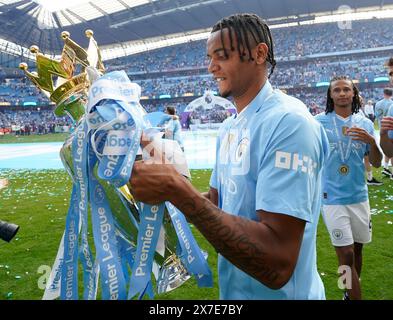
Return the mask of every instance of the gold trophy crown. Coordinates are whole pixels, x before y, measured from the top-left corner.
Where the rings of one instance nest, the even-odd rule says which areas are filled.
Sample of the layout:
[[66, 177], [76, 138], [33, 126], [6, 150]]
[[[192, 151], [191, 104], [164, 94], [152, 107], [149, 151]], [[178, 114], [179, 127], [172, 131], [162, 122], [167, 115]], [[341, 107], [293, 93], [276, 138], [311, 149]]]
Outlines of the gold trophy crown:
[[[29, 72], [28, 67], [26, 63], [20, 63], [19, 68], [22, 69], [32, 82], [52, 101], [56, 104], [55, 115], [62, 116], [66, 114], [67, 106], [77, 101], [86, 96], [91, 83], [89, 76], [85, 69], [92, 66], [101, 75], [105, 70], [97, 43], [94, 39], [92, 30], [86, 30], [85, 34], [90, 40], [88, 50], [84, 49], [70, 38], [70, 33], [66, 31], [61, 32], [61, 36], [65, 43], [62, 52], [60, 61], [49, 58], [40, 52], [38, 46], [32, 45], [29, 50], [36, 55], [37, 72]], [[58, 76], [55, 86], [53, 76]]]

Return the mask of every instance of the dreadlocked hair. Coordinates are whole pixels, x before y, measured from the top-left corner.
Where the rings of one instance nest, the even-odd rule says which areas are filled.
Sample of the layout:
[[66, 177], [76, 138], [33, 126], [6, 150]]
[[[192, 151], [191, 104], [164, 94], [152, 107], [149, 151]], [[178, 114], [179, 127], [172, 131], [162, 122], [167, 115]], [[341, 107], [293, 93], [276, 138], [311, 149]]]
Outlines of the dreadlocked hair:
[[225, 52], [223, 29], [227, 28], [229, 32], [231, 51], [235, 50], [233, 43], [234, 43], [234, 34], [237, 40], [237, 48], [241, 61], [244, 61], [244, 56], [246, 56], [245, 50], [248, 50], [249, 61], [253, 61], [254, 59], [251, 54], [252, 47], [250, 41], [252, 37], [256, 44], [263, 43], [267, 44], [268, 50], [267, 61], [270, 63], [271, 67], [268, 79], [272, 74], [276, 65], [276, 61], [274, 57], [273, 44], [272, 36], [269, 28], [265, 21], [255, 14], [250, 14], [247, 13], [243, 14], [237, 14], [226, 17], [216, 23], [212, 28], [212, 32], [221, 31], [221, 41]]
[[334, 111], [334, 103], [330, 93], [331, 89], [331, 86], [334, 81], [343, 80], [349, 81], [351, 82], [354, 93], [354, 95], [352, 103], [352, 114], [356, 113], [360, 110], [361, 106], [361, 98], [359, 94], [359, 90], [358, 89], [353, 82], [352, 79], [347, 76], [338, 76], [331, 79], [327, 92], [327, 100], [326, 105], [325, 114], [327, 114]]

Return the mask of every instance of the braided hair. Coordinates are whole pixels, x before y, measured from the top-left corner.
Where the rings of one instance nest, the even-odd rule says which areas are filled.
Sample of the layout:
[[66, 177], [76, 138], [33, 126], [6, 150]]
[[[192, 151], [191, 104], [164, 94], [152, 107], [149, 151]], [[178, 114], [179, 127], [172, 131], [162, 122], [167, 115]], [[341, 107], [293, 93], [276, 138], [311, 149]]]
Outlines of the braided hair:
[[331, 79], [327, 92], [327, 99], [325, 113], [327, 114], [334, 111], [334, 102], [332, 98], [330, 93], [332, 84], [335, 81], [341, 80], [350, 81], [354, 92], [354, 96], [352, 102], [352, 114], [356, 113], [360, 110], [361, 106], [361, 99], [359, 94], [359, 90], [355, 85], [352, 80], [352, 79], [347, 76], [338, 76]]
[[246, 56], [245, 50], [248, 49], [249, 61], [253, 61], [254, 59], [251, 54], [252, 45], [250, 40], [254, 40], [256, 44], [263, 43], [267, 44], [268, 50], [267, 61], [271, 64], [271, 69], [268, 77], [270, 78], [276, 65], [276, 60], [274, 59], [273, 42], [272, 36], [269, 28], [265, 21], [255, 14], [243, 13], [245, 14], [235, 14], [222, 19], [215, 24], [212, 29], [212, 32], [221, 31], [221, 41], [226, 57], [228, 57], [224, 44], [223, 29], [227, 28], [229, 32], [231, 51], [235, 50], [233, 43], [234, 43], [234, 35], [236, 35], [237, 43], [237, 48], [241, 61], [244, 61], [244, 56]]

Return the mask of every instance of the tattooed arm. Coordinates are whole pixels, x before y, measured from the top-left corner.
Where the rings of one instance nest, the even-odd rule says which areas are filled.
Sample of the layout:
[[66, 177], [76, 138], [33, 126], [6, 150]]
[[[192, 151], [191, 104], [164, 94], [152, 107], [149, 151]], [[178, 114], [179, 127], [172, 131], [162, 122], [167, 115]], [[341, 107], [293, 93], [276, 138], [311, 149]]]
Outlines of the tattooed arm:
[[164, 201], [170, 201], [183, 212], [189, 221], [193, 223], [218, 252], [239, 268], [270, 288], [278, 289], [285, 285], [290, 278], [296, 265], [305, 226], [305, 221], [287, 215], [258, 211], [260, 221], [253, 221], [226, 213], [218, 208], [195, 189], [188, 180], [184, 178], [175, 171], [172, 166], [167, 165], [163, 174], [163, 165], [150, 165], [139, 162], [134, 165], [131, 182], [132, 191], [137, 200], [148, 203], [158, 203]]

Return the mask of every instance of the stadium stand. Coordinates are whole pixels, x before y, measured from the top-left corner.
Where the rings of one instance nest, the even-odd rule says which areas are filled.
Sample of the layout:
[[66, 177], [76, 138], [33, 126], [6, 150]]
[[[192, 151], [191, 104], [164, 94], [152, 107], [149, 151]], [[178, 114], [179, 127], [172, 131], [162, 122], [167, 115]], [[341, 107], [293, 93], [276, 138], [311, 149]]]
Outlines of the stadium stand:
[[[393, 47], [393, 31], [390, 27], [393, 19], [354, 21], [351, 30], [341, 30], [336, 23], [332, 23], [273, 29], [273, 34], [276, 44], [278, 65], [271, 80], [274, 85], [285, 90], [302, 100], [313, 114], [319, 113], [324, 109], [325, 101], [326, 84], [332, 76], [345, 74], [356, 80], [365, 99], [375, 101], [381, 98], [383, 87], [387, 85], [386, 73], [383, 65]], [[148, 112], [165, 109], [166, 104], [175, 105], [180, 114], [189, 102], [203, 95], [206, 90], [217, 90], [216, 84], [207, 71], [208, 62], [205, 51], [206, 41], [204, 40], [159, 49], [125, 57], [105, 61], [108, 71], [125, 70], [131, 79], [142, 86], [142, 103]], [[31, 83], [26, 81], [22, 73], [13, 68], [1, 67], [0, 72], [0, 129], [4, 132], [20, 127], [27, 127], [26, 132], [33, 133], [52, 132], [57, 127], [70, 126], [69, 120], [55, 118], [50, 111], [49, 100], [38, 91]], [[210, 115], [193, 114], [191, 121], [199, 117], [201, 121], [220, 122], [225, 119], [225, 114], [214, 113]]]

